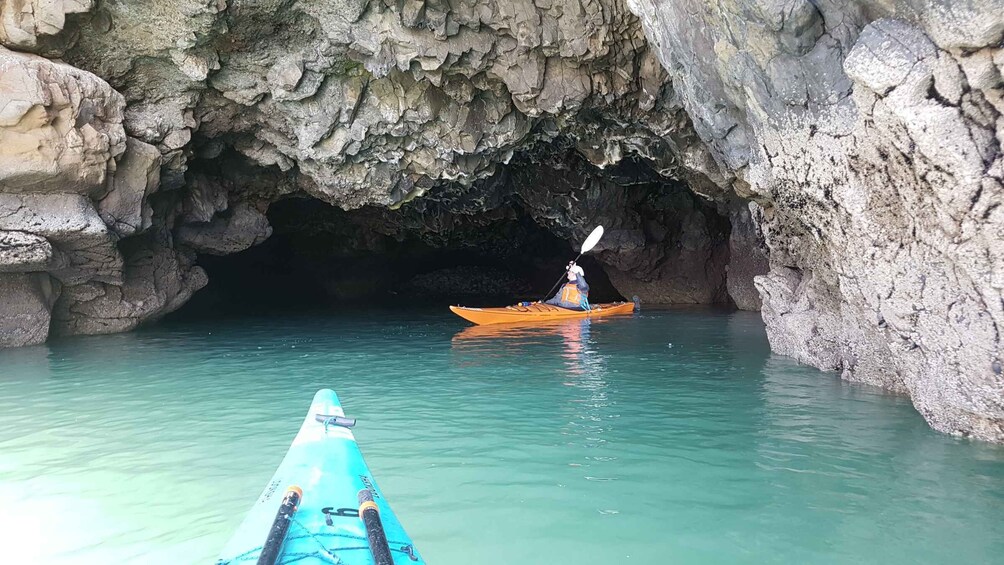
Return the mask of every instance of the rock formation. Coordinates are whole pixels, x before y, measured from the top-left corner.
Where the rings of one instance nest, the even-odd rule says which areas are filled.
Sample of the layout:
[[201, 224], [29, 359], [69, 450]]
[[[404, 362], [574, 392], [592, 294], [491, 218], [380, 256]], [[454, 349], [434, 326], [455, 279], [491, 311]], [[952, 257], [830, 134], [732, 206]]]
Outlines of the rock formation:
[[[122, 96], [94, 74], [33, 55], [0, 49], [0, 264], [5, 290], [0, 316], [4, 321], [0, 342], [10, 346], [44, 342], [50, 332], [93, 333], [131, 329], [142, 319], [169, 312], [205, 282], [191, 260], [179, 261], [168, 237], [155, 253], [168, 257], [158, 269], [140, 274], [125, 262], [120, 241], [153, 227], [153, 211], [148, 199], [158, 189], [161, 154], [156, 148], [127, 136], [122, 123], [126, 104]], [[186, 283], [160, 292], [122, 292], [132, 286], [159, 286], [163, 278], [183, 279]], [[59, 315], [49, 320], [54, 307]]]
[[841, 370], [846, 379], [875, 384], [909, 394], [917, 408], [936, 429], [1004, 441], [1004, 380], [1001, 373], [1000, 327], [1004, 320], [1004, 236], [1003, 141], [1004, 1], [944, 2], [740, 2], [713, 9], [704, 2], [633, 0], [630, 7], [638, 13], [698, 131], [717, 159], [737, 175], [736, 190], [764, 206], [763, 228], [770, 251], [770, 273], [757, 279], [772, 348], [821, 368]]
[[1004, 395], [999, 328], [1004, 319], [1004, 188], [1004, 49], [1004, 0], [792, 1], [741, 0], [712, 4], [698, 0], [520, 0], [502, 3], [430, 0], [166, 0], [152, 4], [95, 0], [0, 1], [0, 105], [0, 289], [0, 344], [40, 343], [52, 332], [89, 333], [126, 330], [178, 307], [206, 282], [197, 256], [233, 253], [260, 243], [271, 235], [266, 213], [272, 203], [291, 196], [314, 198], [349, 211], [379, 233], [413, 233], [432, 243], [519, 210], [558, 236], [574, 242], [600, 221], [610, 229], [598, 258], [621, 293], [664, 302], [725, 302], [762, 311], [773, 349], [851, 379], [908, 394], [924, 417], [938, 430], [1004, 442]]

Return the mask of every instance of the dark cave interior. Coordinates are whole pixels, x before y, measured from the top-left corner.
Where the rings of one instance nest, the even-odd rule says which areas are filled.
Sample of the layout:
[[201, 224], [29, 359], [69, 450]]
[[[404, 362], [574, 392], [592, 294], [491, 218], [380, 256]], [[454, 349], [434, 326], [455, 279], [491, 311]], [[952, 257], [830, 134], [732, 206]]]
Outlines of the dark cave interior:
[[[470, 239], [456, 233], [434, 244], [420, 236], [410, 233], [401, 238], [364, 228], [367, 212], [346, 212], [311, 198], [291, 198], [274, 203], [267, 214], [275, 232], [266, 242], [239, 253], [224, 256], [200, 255], [199, 264], [206, 270], [210, 281], [176, 316], [229, 314], [275, 308], [312, 309], [364, 302], [377, 306], [455, 304], [482, 306], [507, 304], [522, 300], [538, 300], [554, 284], [575, 252], [570, 245], [526, 217], [504, 217], [488, 224], [484, 229], [467, 233]], [[594, 257], [584, 256], [579, 262], [587, 272], [593, 301], [602, 302], [622, 299]]]
[[173, 317], [209, 316], [279, 309], [308, 309], [352, 305], [447, 305], [495, 306], [542, 298], [561, 276], [568, 261], [576, 255], [582, 232], [602, 223], [608, 230], [598, 250], [579, 259], [591, 286], [590, 300], [595, 303], [619, 300], [646, 293], [641, 299], [667, 303], [728, 303], [725, 281], [730, 225], [727, 217], [680, 182], [661, 177], [640, 160], [629, 158], [608, 169], [595, 168], [571, 148], [551, 147], [548, 151], [520, 154], [489, 178], [470, 187], [443, 184], [396, 210], [372, 206], [346, 211], [300, 193], [272, 201], [266, 214], [273, 234], [261, 244], [230, 255], [199, 254], [198, 264], [206, 270], [210, 283]]

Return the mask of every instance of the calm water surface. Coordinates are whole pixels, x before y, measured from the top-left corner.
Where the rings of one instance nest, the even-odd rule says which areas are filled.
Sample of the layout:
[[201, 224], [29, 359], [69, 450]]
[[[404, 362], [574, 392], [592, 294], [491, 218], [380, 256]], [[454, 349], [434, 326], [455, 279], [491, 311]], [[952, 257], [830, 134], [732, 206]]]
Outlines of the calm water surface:
[[318, 388], [336, 388], [349, 414], [361, 418], [355, 434], [380, 485], [430, 564], [497, 564], [1004, 563], [1004, 448], [941, 436], [928, 428], [907, 402], [771, 355], [757, 315], [699, 310], [650, 311], [630, 318], [497, 333], [472, 328], [440, 311], [339, 313], [170, 324], [130, 334], [79, 338], [0, 353], [0, 539], [5, 564], [211, 563], [274, 471]]

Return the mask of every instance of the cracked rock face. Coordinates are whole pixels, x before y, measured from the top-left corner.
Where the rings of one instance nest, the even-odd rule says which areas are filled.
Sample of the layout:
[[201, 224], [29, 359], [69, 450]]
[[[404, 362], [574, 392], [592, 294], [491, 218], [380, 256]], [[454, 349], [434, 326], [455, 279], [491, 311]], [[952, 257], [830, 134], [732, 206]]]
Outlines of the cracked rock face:
[[723, 302], [762, 311], [774, 350], [853, 379], [908, 394], [929, 423], [943, 431], [1004, 442], [1004, 392], [999, 329], [1004, 319], [1004, 160], [1004, 52], [1004, 0], [821, 1], [567, 0], [492, 3], [432, 0], [167, 0], [151, 3], [80, 0], [12, 0], [0, 5], [0, 82], [0, 285], [18, 299], [2, 306], [1, 344], [44, 341], [44, 328], [71, 333], [121, 331], [169, 312], [206, 283], [196, 254], [229, 254], [259, 243], [272, 233], [264, 212], [278, 199], [308, 196], [373, 218], [387, 232], [410, 231], [429, 241], [449, 239], [470, 226], [486, 225], [518, 205], [537, 223], [570, 242], [582, 238], [594, 222], [609, 228], [597, 257], [622, 294], [668, 302]]
[[769, 256], [760, 226], [763, 222], [762, 209], [754, 202], [734, 205], [730, 213], [731, 230], [729, 241], [729, 261], [727, 265], [727, 288], [728, 294], [738, 308], [745, 310], [760, 311], [762, 306], [760, 294], [754, 283], [755, 277], [769, 272]]
[[841, 370], [846, 378], [908, 393], [918, 409], [937, 430], [1004, 441], [1004, 379], [1001, 374], [1000, 328], [1004, 320], [1004, 243], [1002, 121], [1004, 2], [972, 2], [738, 2], [716, 11], [701, 2], [633, 0], [630, 7], [640, 16], [698, 131], [718, 160], [737, 175], [736, 191], [757, 201], [763, 209], [762, 226], [770, 252], [770, 274], [756, 278], [772, 348], [821, 368]]
[[0, 317], [0, 337], [6, 346], [20, 346], [41, 343], [47, 339], [50, 326], [50, 312], [58, 292], [58, 286], [54, 285], [51, 278], [46, 273], [0, 273], [0, 294], [3, 298], [4, 302]]
[[[21, 345], [44, 342], [50, 331], [79, 333], [81, 327], [94, 328], [80, 318], [116, 316], [117, 304], [92, 305], [98, 288], [121, 288], [130, 281], [125, 272], [132, 269], [119, 246], [123, 239], [151, 228], [154, 214], [148, 199], [159, 186], [161, 155], [156, 148], [127, 136], [123, 126], [125, 102], [122, 96], [94, 74], [42, 58], [0, 48], [0, 272], [4, 272], [4, 299], [0, 306], [0, 345]], [[159, 308], [141, 296], [143, 317], [153, 317], [179, 305], [197, 287], [198, 277], [187, 274], [192, 262], [166, 261], [164, 266], [146, 273], [147, 283], [160, 287], [163, 278], [181, 277], [191, 284], [167, 286]], [[178, 253], [165, 241], [160, 253], [173, 256]], [[53, 308], [63, 313], [57, 319], [50, 319]], [[140, 317], [123, 327], [134, 327]], [[92, 306], [81, 308], [82, 300]]]
[[[615, 162], [627, 152], [640, 152], [658, 161], [661, 169], [719, 174], [708, 153], [693, 135], [637, 20], [619, 0], [572, 0], [534, 4], [529, 1], [488, 5], [474, 2], [364, 2], [297, 1], [253, 3], [179, 0], [160, 3], [153, 12], [123, 3], [104, 3], [81, 24], [82, 34], [65, 59], [106, 79], [128, 99], [127, 133], [158, 147], [165, 156], [165, 186], [175, 188], [192, 158], [215, 158], [223, 146], [234, 148], [256, 164], [289, 172], [299, 190], [346, 209], [369, 205], [398, 206], [446, 180], [469, 184], [491, 175], [518, 149], [538, 139], [551, 139], [560, 132], [575, 136], [596, 163]], [[601, 109], [592, 123], [580, 123], [574, 116], [586, 109]]]

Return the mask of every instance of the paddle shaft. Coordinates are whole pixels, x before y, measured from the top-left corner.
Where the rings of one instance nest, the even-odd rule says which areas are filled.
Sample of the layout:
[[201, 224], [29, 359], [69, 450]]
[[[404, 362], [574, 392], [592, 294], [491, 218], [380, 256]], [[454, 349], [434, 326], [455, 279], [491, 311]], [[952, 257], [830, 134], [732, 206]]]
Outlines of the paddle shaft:
[[375, 565], [394, 565], [392, 556], [379, 514], [378, 508], [373, 499], [373, 493], [368, 489], [361, 489], [357, 495], [360, 503], [359, 514], [364, 523], [370, 548], [373, 555]]
[[258, 559], [258, 565], [274, 565], [278, 559], [292, 518], [302, 497], [302, 491], [297, 487], [293, 486], [287, 490]]
[[[548, 299], [551, 295], [558, 287], [566, 276], [568, 271], [567, 267], [565, 272], [552, 287], [548, 292], [539, 302], [542, 302]], [[583, 253], [579, 253], [572, 262], [573, 263], [577, 262], [579, 258], [582, 258]]]

